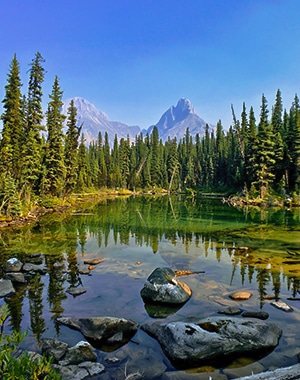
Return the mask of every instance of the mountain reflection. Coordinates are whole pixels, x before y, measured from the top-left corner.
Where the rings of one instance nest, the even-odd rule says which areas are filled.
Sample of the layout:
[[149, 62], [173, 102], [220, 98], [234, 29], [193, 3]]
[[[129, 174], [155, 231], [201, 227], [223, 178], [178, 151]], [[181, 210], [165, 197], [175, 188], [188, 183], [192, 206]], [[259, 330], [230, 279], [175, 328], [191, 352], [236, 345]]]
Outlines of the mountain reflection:
[[[299, 210], [276, 209], [232, 208], [222, 204], [220, 200], [211, 201], [202, 199], [151, 195], [147, 196], [128, 197], [103, 200], [87, 210], [78, 210], [70, 213], [45, 216], [32, 226], [28, 226], [16, 231], [1, 231], [0, 238], [1, 253], [0, 258], [2, 266], [9, 257], [16, 257], [25, 262], [31, 254], [41, 254], [49, 271], [47, 275], [36, 274], [28, 276], [27, 286], [16, 286], [16, 294], [6, 300], [12, 316], [11, 323], [15, 329], [19, 329], [24, 315], [24, 298], [28, 299], [30, 327], [38, 342], [46, 330], [45, 311], [46, 304], [55, 326], [56, 334], [59, 335], [59, 327], [54, 321], [64, 313], [68, 299], [66, 289], [71, 286], [76, 287], [82, 284], [80, 269], [84, 257], [98, 257], [100, 253], [107, 257], [108, 264], [112, 261], [112, 268], [119, 261], [124, 260], [117, 269], [131, 275], [128, 269], [122, 267], [127, 259], [125, 253], [130, 256], [129, 269], [140, 259], [137, 248], [150, 249], [153, 254], [160, 256], [160, 261], [174, 269], [188, 269], [209, 263], [209, 269], [218, 284], [223, 265], [227, 264], [231, 272], [227, 281], [228, 286], [250, 284], [256, 283], [259, 299], [259, 307], [263, 307], [267, 295], [279, 300], [282, 281], [286, 283], [292, 298], [296, 298], [299, 293], [300, 275], [300, 243], [299, 239], [300, 221]], [[218, 265], [218, 272], [214, 272], [214, 265]], [[132, 276], [137, 276], [138, 271], [134, 270]], [[146, 278], [145, 272], [141, 273], [141, 277]], [[124, 246], [129, 249], [124, 253]]]

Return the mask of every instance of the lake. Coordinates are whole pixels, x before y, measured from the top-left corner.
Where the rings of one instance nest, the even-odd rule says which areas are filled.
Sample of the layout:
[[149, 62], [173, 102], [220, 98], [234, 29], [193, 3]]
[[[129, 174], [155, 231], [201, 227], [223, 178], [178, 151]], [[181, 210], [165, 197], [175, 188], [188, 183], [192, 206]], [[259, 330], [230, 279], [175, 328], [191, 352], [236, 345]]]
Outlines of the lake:
[[[295, 364], [300, 350], [300, 333], [297, 327], [300, 320], [300, 209], [244, 208], [232, 208], [218, 200], [177, 196], [140, 195], [102, 200], [90, 207], [63, 214], [45, 215], [34, 224], [14, 231], [0, 230], [0, 258], [1, 268], [8, 258], [16, 257], [25, 262], [30, 255], [32, 260], [43, 259], [49, 271], [46, 275], [37, 274], [31, 277], [27, 284], [18, 286], [14, 296], [0, 300], [0, 305], [6, 302], [11, 310], [11, 323], [14, 328], [29, 331], [22, 347], [39, 352], [41, 338], [55, 337], [72, 345], [84, 339], [81, 334], [56, 323], [56, 318], [62, 316], [84, 317], [101, 316], [112, 316], [128, 318], [140, 324], [156, 317], [155, 310], [144, 305], [139, 293], [148, 277], [156, 267], [169, 267], [174, 270], [186, 270], [204, 272], [179, 278], [189, 285], [193, 292], [191, 299], [179, 309], [166, 311], [168, 320], [185, 320], [196, 317], [201, 318], [216, 315], [219, 310], [227, 306], [237, 306], [250, 311], [262, 310], [269, 313], [269, 321], [278, 323], [284, 331], [279, 344], [273, 352], [256, 362], [250, 358], [241, 358], [226, 364], [220, 369], [218, 365], [184, 370], [190, 372], [209, 372], [215, 369], [222, 372], [243, 373], [242, 369], [256, 365], [263, 370]], [[108, 357], [118, 357], [122, 360], [108, 369], [108, 373], [114, 374], [118, 368], [123, 370], [127, 362], [148, 356], [165, 365], [167, 371], [178, 370], [166, 358], [155, 340], [139, 329], [132, 341], [115, 352], [97, 351], [98, 359], [105, 364]], [[236, 290], [248, 290], [254, 295], [248, 300], [236, 302], [228, 297]], [[88, 275], [81, 274], [86, 259], [103, 259]], [[285, 301], [295, 310], [287, 313], [272, 306], [270, 299]], [[70, 286], [86, 288], [87, 292], [75, 297], [65, 292]]]

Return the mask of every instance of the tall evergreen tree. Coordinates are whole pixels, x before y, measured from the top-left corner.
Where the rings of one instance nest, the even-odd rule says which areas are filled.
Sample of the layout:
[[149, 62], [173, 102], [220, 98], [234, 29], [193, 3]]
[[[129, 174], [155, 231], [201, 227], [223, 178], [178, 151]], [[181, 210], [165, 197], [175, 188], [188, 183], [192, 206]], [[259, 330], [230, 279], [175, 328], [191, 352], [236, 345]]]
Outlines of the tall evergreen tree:
[[52, 89], [52, 92], [49, 96], [50, 100], [48, 104], [47, 117], [47, 137], [45, 155], [44, 159], [45, 175], [43, 179], [43, 193], [56, 196], [60, 196], [63, 192], [66, 170], [64, 162], [63, 131], [63, 123], [66, 117], [61, 112], [62, 104], [63, 106], [62, 97], [63, 93], [60, 88], [58, 77], [56, 75]]
[[5, 96], [2, 102], [4, 111], [1, 117], [3, 124], [2, 136], [0, 144], [0, 164], [1, 172], [4, 176], [6, 172], [10, 172], [15, 181], [19, 180], [21, 174], [22, 160], [22, 149], [24, 134], [22, 118], [22, 101], [20, 72], [19, 63], [15, 54], [11, 63], [7, 83], [5, 87]]
[[25, 185], [25, 191], [30, 194], [30, 192], [33, 188], [37, 193], [39, 184], [38, 181], [41, 175], [42, 148], [43, 150], [41, 135], [41, 131], [46, 128], [42, 125], [43, 121], [42, 96], [43, 98], [42, 86], [44, 79], [45, 70], [42, 65], [45, 61], [39, 52], [37, 52], [30, 65], [27, 104], [27, 109], [25, 129], [25, 139], [23, 147], [23, 154], [24, 160], [23, 167], [22, 184]]
[[79, 141], [79, 137], [81, 132], [82, 126], [77, 127], [77, 108], [75, 107], [74, 100], [72, 99], [69, 106], [68, 110], [67, 125], [67, 129], [65, 139], [65, 165], [66, 169], [65, 188], [65, 193], [67, 194], [71, 193], [74, 189], [76, 184], [77, 174], [77, 158]]
[[253, 159], [253, 163], [255, 170], [255, 175], [256, 179], [254, 183], [258, 187], [261, 199], [264, 199], [274, 178], [273, 170], [275, 161], [275, 154], [274, 150], [275, 144], [275, 140], [272, 126], [268, 120], [268, 114], [267, 101], [264, 95], [262, 95], [262, 102], [261, 107], [260, 120], [258, 128], [257, 140], [257, 144], [255, 148], [255, 154]]

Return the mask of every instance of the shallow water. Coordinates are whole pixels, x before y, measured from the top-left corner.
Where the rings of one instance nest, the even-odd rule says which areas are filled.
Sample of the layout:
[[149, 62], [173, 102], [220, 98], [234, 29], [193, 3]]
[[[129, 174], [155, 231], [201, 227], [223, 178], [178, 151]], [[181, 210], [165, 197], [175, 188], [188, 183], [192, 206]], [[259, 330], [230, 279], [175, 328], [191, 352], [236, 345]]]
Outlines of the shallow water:
[[[128, 318], [141, 324], [164, 313], [171, 320], [203, 318], [214, 315], [225, 306], [235, 305], [247, 310], [263, 310], [270, 314], [269, 321], [276, 322], [282, 327], [283, 333], [278, 346], [272, 353], [259, 360], [262, 370], [296, 363], [300, 344], [300, 333], [296, 327], [300, 320], [300, 270], [300, 210], [276, 209], [233, 208], [223, 204], [218, 200], [212, 201], [200, 199], [149, 195], [105, 200], [87, 209], [70, 214], [46, 216], [34, 225], [15, 231], [0, 231], [0, 260], [2, 265], [9, 257], [18, 257], [24, 262], [29, 255], [42, 254], [49, 271], [47, 275], [34, 275], [27, 286], [19, 286], [15, 295], [5, 300], [0, 298], [0, 305], [7, 301], [12, 315], [11, 322], [14, 327], [29, 331], [23, 347], [38, 351], [40, 338], [55, 337], [72, 345], [83, 339], [80, 333], [58, 325], [55, 320], [59, 316], [85, 317], [106, 315]], [[180, 278], [193, 290], [192, 298], [178, 310], [164, 310], [145, 306], [140, 296], [140, 292], [146, 279], [155, 268], [167, 266], [176, 269], [205, 272]], [[139, 360], [146, 365], [147, 358], [163, 363], [167, 370], [176, 370], [161, 351], [157, 342], [139, 329], [132, 342], [114, 352], [98, 351], [99, 360], [105, 363], [106, 357], [117, 356], [121, 359], [120, 368], [125, 363]], [[234, 362], [224, 364], [218, 371], [233, 371], [233, 367], [244, 368], [254, 361], [250, 358], [240, 358]], [[241, 289], [251, 291], [254, 295], [248, 301], [236, 302], [229, 298], [230, 293]], [[288, 303], [295, 310], [291, 313], [286, 313], [273, 307], [267, 297], [274, 297]], [[84, 266], [84, 259], [104, 259], [87, 275], [78, 274]], [[70, 285], [87, 288], [87, 293], [75, 297], [65, 292]], [[189, 369], [193, 372], [211, 371], [214, 366]]]

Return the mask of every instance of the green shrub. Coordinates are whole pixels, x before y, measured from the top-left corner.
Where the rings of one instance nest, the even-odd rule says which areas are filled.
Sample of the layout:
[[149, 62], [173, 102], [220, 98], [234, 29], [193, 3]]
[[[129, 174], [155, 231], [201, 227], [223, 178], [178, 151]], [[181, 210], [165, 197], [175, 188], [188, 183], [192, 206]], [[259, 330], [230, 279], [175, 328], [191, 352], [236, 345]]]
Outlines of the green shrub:
[[42, 356], [35, 359], [31, 357], [29, 353], [25, 351], [18, 355], [19, 346], [26, 335], [26, 332], [22, 334], [14, 330], [11, 335], [5, 335], [3, 332], [5, 322], [9, 316], [9, 311], [6, 304], [0, 308], [0, 378], [3, 380], [61, 380], [61, 376], [51, 368], [52, 360]]

